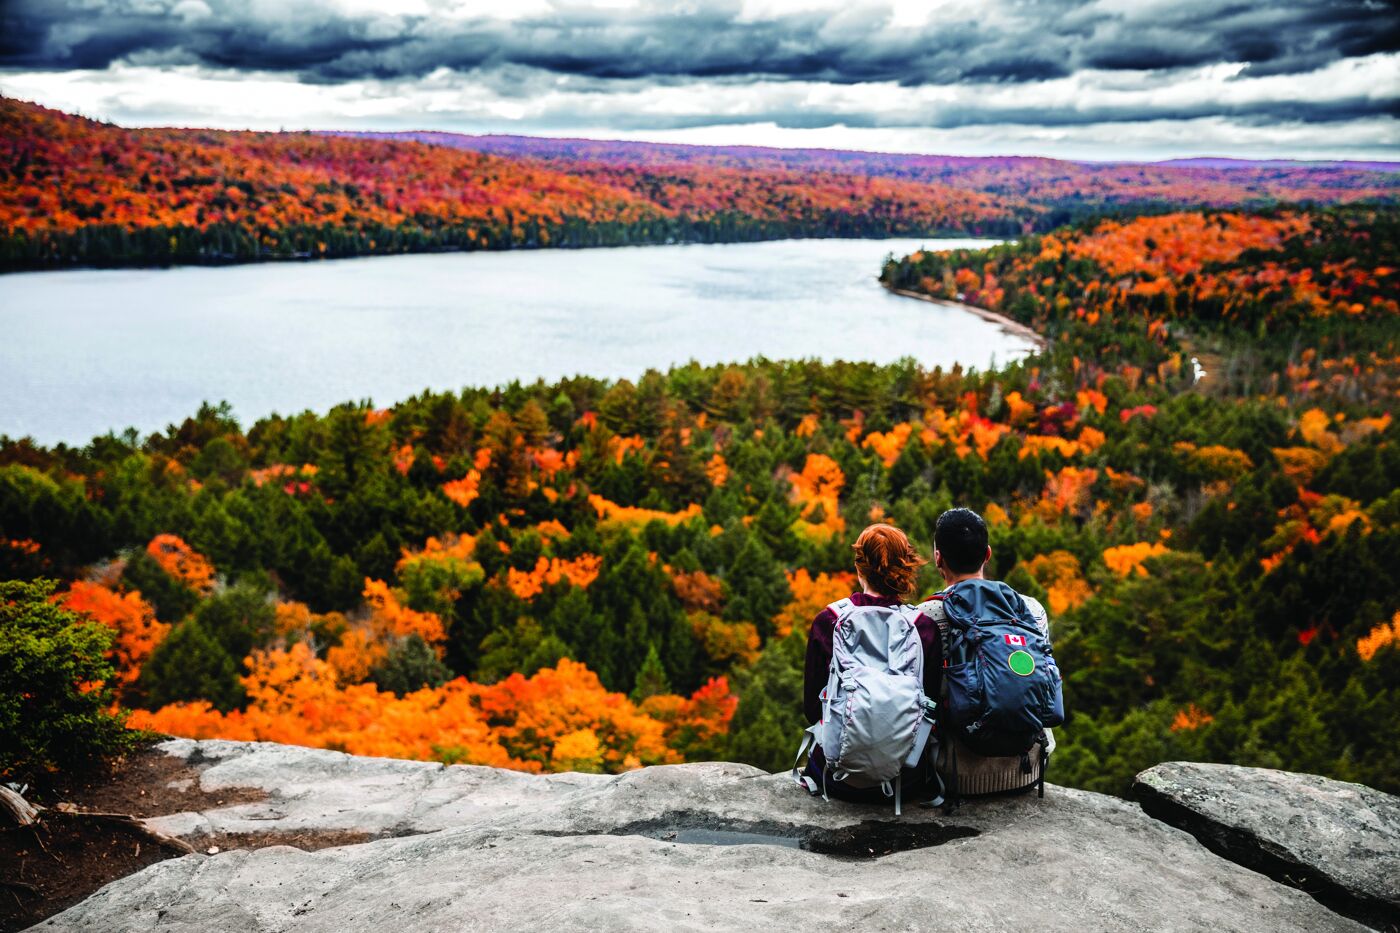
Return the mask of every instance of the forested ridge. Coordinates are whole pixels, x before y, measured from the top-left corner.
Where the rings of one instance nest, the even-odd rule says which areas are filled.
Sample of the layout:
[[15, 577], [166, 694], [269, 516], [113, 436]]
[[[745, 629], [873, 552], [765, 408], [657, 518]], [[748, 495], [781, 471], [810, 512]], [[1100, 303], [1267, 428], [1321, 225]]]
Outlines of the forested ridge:
[[1132, 214], [1188, 206], [1218, 206], [1283, 202], [1334, 203], [1382, 197], [1394, 199], [1400, 179], [1400, 163], [1266, 162], [1203, 159], [1161, 163], [1078, 162], [1035, 156], [954, 156], [746, 146], [709, 146], [601, 140], [491, 135], [476, 136], [439, 132], [358, 132], [341, 134], [358, 138], [417, 140], [484, 153], [529, 158], [588, 177], [606, 178], [622, 169], [700, 174], [709, 169], [796, 170], [809, 174], [835, 173], [938, 184], [995, 195], [1003, 205], [1022, 207], [1023, 229], [1017, 232], [1046, 231], [1071, 221], [1112, 213]]
[[1096, 221], [988, 250], [915, 254], [886, 264], [886, 285], [984, 306], [1036, 327], [1049, 340], [1046, 351], [995, 373], [802, 361], [680, 367], [614, 383], [590, 378], [422, 395], [383, 409], [361, 402], [242, 426], [216, 405], [155, 436], [107, 435], [80, 449], [0, 441], [0, 577], [57, 580], [33, 591], [114, 631], [112, 690], [134, 725], [182, 735], [269, 739], [379, 754], [542, 770], [610, 770], [711, 756], [786, 767], [801, 726], [801, 668], [807, 626], [820, 607], [854, 589], [849, 543], [871, 519], [898, 523], [928, 555], [935, 518], [954, 503], [982, 510], [991, 525], [995, 573], [1049, 606], [1070, 709], [1051, 778], [1122, 794], [1136, 771], [1166, 759], [1209, 759], [1314, 772], [1400, 791], [1400, 596], [1400, 429], [1391, 416], [1400, 381], [1400, 293], [1395, 276], [1400, 210], [1368, 207], [1202, 212]]
[[531, 159], [484, 154], [414, 141], [369, 140], [309, 133], [266, 133], [171, 129], [131, 130], [0, 97], [0, 268], [245, 261], [434, 251], [763, 240], [797, 236], [887, 236], [937, 231], [997, 235], [1019, 232], [1026, 211], [988, 194], [944, 185], [835, 172], [724, 168], [684, 173], [623, 169], [592, 177]]
[[233, 262], [435, 251], [764, 240], [791, 237], [876, 237], [936, 234], [1013, 237], [1105, 212], [1132, 214], [1198, 205], [1257, 205], [1281, 202], [1329, 203], [1396, 198], [1400, 173], [1334, 164], [1244, 167], [1093, 165], [1032, 158], [963, 158], [813, 150], [778, 150], [432, 134], [343, 134], [244, 132], [189, 129], [127, 129], [0, 97], [0, 270], [73, 266]]

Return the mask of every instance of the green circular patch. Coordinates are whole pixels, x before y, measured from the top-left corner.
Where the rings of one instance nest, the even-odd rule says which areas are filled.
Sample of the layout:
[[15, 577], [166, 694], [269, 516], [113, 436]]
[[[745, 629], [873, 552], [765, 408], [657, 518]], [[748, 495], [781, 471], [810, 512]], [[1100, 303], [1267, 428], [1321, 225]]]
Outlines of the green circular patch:
[[1028, 676], [1032, 674], [1035, 668], [1035, 663], [1032, 655], [1023, 650], [1018, 650], [1011, 653], [1008, 658], [1008, 666], [1016, 674], [1022, 676]]

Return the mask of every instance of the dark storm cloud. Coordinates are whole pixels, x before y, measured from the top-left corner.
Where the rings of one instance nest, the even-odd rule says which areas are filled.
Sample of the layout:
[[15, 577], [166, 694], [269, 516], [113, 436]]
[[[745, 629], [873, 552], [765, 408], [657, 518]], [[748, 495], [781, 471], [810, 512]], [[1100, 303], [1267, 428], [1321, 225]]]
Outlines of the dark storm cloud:
[[895, 81], [907, 86], [969, 82], [1021, 83], [1059, 77], [1087, 68], [1114, 70], [1172, 69], [1242, 61], [1249, 75], [1302, 73], [1341, 59], [1400, 49], [1400, 18], [1391, 2], [1340, 0], [1233, 3], [1187, 0], [1172, 4], [1124, 4], [1124, 11], [1071, 0], [1032, 0], [984, 5], [974, 18], [938, 18], [919, 28], [892, 28], [884, 7], [855, 3], [840, 12], [795, 12], [745, 20], [737, 0], [705, 4], [653, 4], [642, 10], [593, 10], [562, 4], [547, 13], [508, 22], [496, 19], [337, 13], [333, 8], [303, 0], [257, 5], [231, 0], [6, 0], [0, 18], [0, 67], [31, 70], [100, 69], [121, 60], [195, 63], [229, 69], [290, 72], [308, 82], [421, 77], [439, 68], [483, 72], [514, 64], [558, 74], [610, 79], [757, 77], [842, 83]]
[[[950, 129], [980, 126], [1025, 125], [1048, 127], [1073, 127], [1106, 124], [1131, 124], [1154, 120], [1185, 121], [1219, 116], [1242, 126], [1264, 126], [1282, 123], [1338, 124], [1396, 111], [1393, 104], [1386, 108], [1364, 97], [1331, 101], [1302, 103], [1264, 101], [1241, 105], [1199, 104], [1158, 107], [1132, 106], [1100, 106], [1079, 108], [1031, 106], [952, 105], [873, 112], [832, 111], [819, 108], [759, 108], [736, 115], [684, 114], [609, 112], [607, 125], [619, 131], [696, 129], [722, 122], [729, 125], [772, 124], [783, 129], [810, 129], [841, 125], [858, 129], [901, 129], [911, 127]], [[526, 121], [529, 127], [560, 129], [586, 129], [596, 124], [596, 114], [561, 108], [542, 112]]]

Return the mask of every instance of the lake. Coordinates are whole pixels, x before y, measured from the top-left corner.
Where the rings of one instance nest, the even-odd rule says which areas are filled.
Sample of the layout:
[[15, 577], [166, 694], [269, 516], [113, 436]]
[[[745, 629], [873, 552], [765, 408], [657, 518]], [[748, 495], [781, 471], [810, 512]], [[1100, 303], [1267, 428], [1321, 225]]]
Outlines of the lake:
[[220, 267], [20, 273], [0, 277], [0, 434], [76, 444], [131, 425], [145, 434], [192, 415], [202, 401], [229, 401], [245, 429], [264, 414], [326, 409], [345, 400], [371, 399], [382, 406], [421, 392], [584, 374], [630, 378], [677, 363], [806, 358], [893, 361], [908, 355], [926, 365], [986, 367], [1018, 358], [1034, 349], [1028, 341], [966, 311], [890, 295], [876, 279], [885, 254], [986, 245], [997, 241], [964, 239], [828, 240], [742, 244], [436, 254]]

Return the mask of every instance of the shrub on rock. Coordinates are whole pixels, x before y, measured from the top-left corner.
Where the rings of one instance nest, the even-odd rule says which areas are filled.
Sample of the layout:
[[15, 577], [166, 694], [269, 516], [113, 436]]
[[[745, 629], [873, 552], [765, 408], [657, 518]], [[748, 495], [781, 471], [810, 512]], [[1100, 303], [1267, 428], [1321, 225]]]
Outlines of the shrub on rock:
[[114, 670], [105, 656], [116, 634], [110, 628], [54, 603], [50, 598], [57, 584], [48, 580], [0, 582], [0, 775], [15, 779], [50, 769], [82, 766], [105, 754], [126, 749], [134, 735], [125, 729], [123, 716], [112, 713]]

